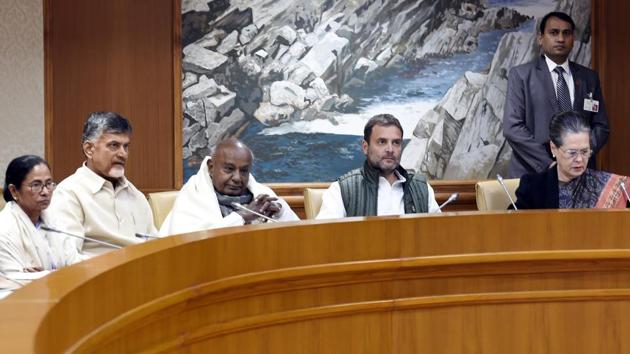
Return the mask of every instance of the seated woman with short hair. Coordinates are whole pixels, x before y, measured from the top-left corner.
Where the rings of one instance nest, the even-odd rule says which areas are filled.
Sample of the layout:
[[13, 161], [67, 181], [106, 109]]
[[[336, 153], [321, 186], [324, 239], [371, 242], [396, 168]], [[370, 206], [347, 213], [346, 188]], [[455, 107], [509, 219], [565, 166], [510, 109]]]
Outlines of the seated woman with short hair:
[[548, 169], [539, 173], [525, 175], [521, 177], [519, 186], [516, 192], [516, 206], [520, 209], [586, 208], [623, 208], [629, 205], [621, 186], [622, 182], [626, 187], [630, 189], [630, 178], [606, 172], [593, 170], [587, 168], [589, 158], [593, 152], [590, 143], [590, 126], [586, 118], [577, 111], [568, 111], [554, 115], [551, 120], [549, 129], [551, 153], [557, 162]]
[[18, 272], [35, 272], [59, 268], [80, 260], [65, 258], [59, 247], [53, 246], [52, 238], [63, 237], [62, 235], [52, 235], [40, 229], [41, 224], [50, 225], [45, 210], [48, 206], [55, 186], [47, 162], [38, 156], [26, 155], [13, 159], [8, 165], [5, 176], [3, 195], [7, 203], [0, 213], [0, 269], [3, 273]]

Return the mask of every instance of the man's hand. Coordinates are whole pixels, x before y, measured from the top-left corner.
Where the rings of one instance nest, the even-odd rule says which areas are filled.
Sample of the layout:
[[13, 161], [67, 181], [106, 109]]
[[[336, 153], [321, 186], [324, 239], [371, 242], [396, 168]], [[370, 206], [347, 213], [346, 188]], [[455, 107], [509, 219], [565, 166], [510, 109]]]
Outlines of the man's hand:
[[[281, 204], [277, 202], [277, 198], [264, 194], [258, 196], [251, 202], [245, 206], [249, 209], [269, 217], [272, 217], [276, 214], [280, 212], [281, 208]], [[256, 215], [244, 210], [240, 210], [236, 212], [244, 218], [245, 224], [250, 224], [254, 220], [258, 218]]]
[[31, 267], [29, 268], [24, 268], [23, 271], [26, 272], [39, 272], [45, 270], [41, 267]]

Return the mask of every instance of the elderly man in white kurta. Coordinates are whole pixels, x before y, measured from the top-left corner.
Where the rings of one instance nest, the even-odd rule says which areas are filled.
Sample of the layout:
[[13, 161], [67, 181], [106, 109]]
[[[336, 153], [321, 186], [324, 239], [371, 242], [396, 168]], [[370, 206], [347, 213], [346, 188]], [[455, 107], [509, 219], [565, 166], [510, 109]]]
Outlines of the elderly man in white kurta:
[[[70, 233], [89, 237], [117, 245], [124, 246], [142, 242], [135, 234], [154, 234], [158, 231], [154, 227], [151, 209], [145, 197], [124, 175], [132, 129], [127, 119], [115, 113], [109, 112], [97, 112], [91, 114], [84, 126], [82, 141], [86, 162], [71, 175], [59, 184], [52, 199], [50, 211], [59, 229]], [[71, 251], [73, 247], [78, 251], [90, 256], [100, 254], [113, 249], [90, 241], [78, 239], [67, 239], [64, 248]]]
[[197, 174], [191, 177], [181, 190], [171, 211], [164, 222], [160, 230], [160, 235], [169, 235], [223, 227], [236, 226], [262, 221], [254, 214], [235, 207], [234, 202], [245, 206], [249, 209], [279, 221], [300, 220], [285, 201], [277, 197], [271, 189], [257, 182], [250, 173], [253, 160], [251, 150], [241, 142], [236, 139], [229, 139], [219, 144], [212, 155], [204, 159]]

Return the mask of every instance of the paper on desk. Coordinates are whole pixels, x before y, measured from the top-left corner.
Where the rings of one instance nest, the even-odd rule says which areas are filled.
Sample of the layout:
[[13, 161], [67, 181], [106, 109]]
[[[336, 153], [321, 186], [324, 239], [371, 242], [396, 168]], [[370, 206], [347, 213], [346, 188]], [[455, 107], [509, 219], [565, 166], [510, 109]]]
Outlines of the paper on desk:
[[51, 272], [48, 270], [43, 270], [45, 271], [33, 272], [16, 272], [6, 273], [6, 275], [12, 279], [19, 281], [30, 281], [39, 279], [49, 274]]

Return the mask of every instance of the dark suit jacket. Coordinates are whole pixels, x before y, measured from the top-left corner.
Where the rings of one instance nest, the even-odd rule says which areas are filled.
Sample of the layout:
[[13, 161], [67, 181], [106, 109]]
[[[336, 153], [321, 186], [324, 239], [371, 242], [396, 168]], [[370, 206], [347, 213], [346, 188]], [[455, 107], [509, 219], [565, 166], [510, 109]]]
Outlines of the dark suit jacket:
[[559, 192], [557, 167], [555, 166], [540, 173], [529, 174], [523, 175], [520, 180], [519, 185], [515, 193], [517, 199], [515, 203], [518, 209], [557, 209], [559, 206]]
[[[510, 178], [518, 178], [527, 173], [542, 172], [549, 166], [552, 161], [548, 146], [549, 138], [549, 123], [552, 116], [560, 110], [556, 97], [553, 81], [544, 57], [544, 55], [532, 62], [512, 68], [509, 74], [503, 121], [503, 131], [506, 139], [512, 148], [513, 154], [509, 167], [508, 174]], [[597, 73], [581, 65], [571, 62], [569, 64], [574, 83], [575, 92], [573, 108], [583, 113], [591, 122], [591, 135], [593, 151], [597, 152], [606, 143], [608, 135], [608, 125], [604, 102]], [[583, 110], [584, 101], [591, 92], [593, 99], [599, 101], [599, 112], [595, 113]], [[593, 166], [594, 160], [588, 165]]]

